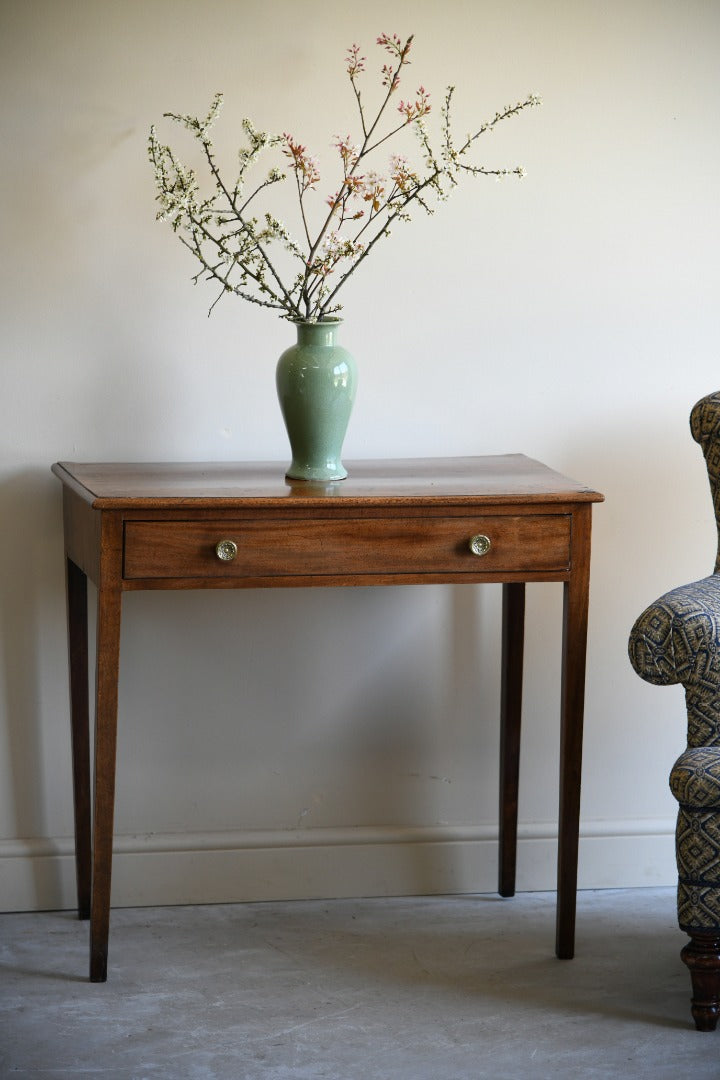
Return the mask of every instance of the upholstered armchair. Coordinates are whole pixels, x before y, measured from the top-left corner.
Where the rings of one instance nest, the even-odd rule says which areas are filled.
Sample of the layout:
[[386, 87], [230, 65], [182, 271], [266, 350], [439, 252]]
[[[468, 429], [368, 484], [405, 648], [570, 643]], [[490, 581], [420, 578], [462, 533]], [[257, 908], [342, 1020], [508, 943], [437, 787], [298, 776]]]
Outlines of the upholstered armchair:
[[[692, 1012], [698, 1030], [715, 1030], [720, 1006], [720, 548], [713, 575], [669, 591], [644, 611], [632, 629], [629, 645], [630, 659], [637, 673], [645, 680], [656, 685], [683, 685], [688, 719], [687, 747], [677, 760], [670, 773], [670, 787], [679, 804], [676, 838], [678, 876], [678, 916], [680, 928], [692, 938], [680, 955], [690, 970], [693, 991]], [[692, 435], [702, 448], [708, 470], [716, 517], [720, 531], [720, 391], [700, 400], [692, 409], [690, 421]]]

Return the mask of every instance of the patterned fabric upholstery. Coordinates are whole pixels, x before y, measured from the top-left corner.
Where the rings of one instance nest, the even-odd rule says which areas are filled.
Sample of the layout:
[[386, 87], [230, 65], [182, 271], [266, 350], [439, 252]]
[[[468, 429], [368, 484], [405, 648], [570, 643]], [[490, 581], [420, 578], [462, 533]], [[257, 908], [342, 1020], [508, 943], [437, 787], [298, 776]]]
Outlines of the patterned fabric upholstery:
[[[670, 777], [670, 788], [680, 805], [676, 833], [676, 853], [678, 869], [678, 916], [681, 929], [688, 931], [720, 931], [720, 546], [713, 576], [674, 589], [662, 596], [637, 619], [630, 636], [629, 653], [632, 665], [643, 679], [657, 685], [679, 684], [684, 687], [688, 721], [687, 748], [674, 765]], [[700, 400], [692, 410], [690, 421], [692, 436], [701, 446], [705, 457], [720, 536], [720, 391]]]
[[[693, 438], [701, 445], [707, 466], [716, 520], [720, 537], [720, 391], [703, 398], [692, 410], [690, 421]], [[715, 565], [715, 573], [720, 572], [720, 543]]]

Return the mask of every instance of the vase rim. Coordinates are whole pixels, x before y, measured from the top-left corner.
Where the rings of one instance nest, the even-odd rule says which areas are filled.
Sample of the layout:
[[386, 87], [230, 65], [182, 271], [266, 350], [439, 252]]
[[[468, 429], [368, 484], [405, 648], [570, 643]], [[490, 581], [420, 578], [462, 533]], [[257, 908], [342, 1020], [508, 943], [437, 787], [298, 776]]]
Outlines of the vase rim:
[[341, 324], [344, 320], [338, 317], [329, 317], [325, 318], [316, 319], [294, 318], [289, 321], [296, 325], [307, 325], [328, 326]]

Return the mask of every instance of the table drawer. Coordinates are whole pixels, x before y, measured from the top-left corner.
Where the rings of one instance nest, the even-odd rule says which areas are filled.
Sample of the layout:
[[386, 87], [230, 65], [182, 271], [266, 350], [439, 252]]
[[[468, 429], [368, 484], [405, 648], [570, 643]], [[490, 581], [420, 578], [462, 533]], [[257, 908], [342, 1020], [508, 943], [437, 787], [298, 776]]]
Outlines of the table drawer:
[[[481, 515], [477, 516], [391, 519], [344, 518], [323, 520], [155, 521], [127, 521], [125, 528], [124, 571], [125, 579], [271, 577], [327, 575], [427, 574], [562, 571], [570, 566], [570, 516], [565, 514], [517, 515]], [[217, 552], [218, 543], [231, 541], [221, 553], [232, 557], [224, 561]]]

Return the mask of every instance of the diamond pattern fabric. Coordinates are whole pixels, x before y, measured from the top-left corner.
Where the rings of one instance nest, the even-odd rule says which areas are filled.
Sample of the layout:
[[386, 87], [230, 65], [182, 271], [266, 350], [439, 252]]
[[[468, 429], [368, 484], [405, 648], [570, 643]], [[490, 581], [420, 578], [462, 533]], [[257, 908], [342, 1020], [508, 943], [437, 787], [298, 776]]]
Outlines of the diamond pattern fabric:
[[[684, 931], [720, 931], [720, 554], [713, 575], [667, 592], [645, 610], [636, 621], [629, 639], [629, 656], [634, 669], [644, 680], [657, 685], [683, 685], [687, 712], [687, 748], [674, 765], [670, 775], [670, 789], [680, 805], [675, 839], [678, 874], [678, 920]], [[693, 438], [701, 445], [706, 462], [716, 518], [720, 530], [720, 391], [702, 399], [692, 410], [690, 424]]]

